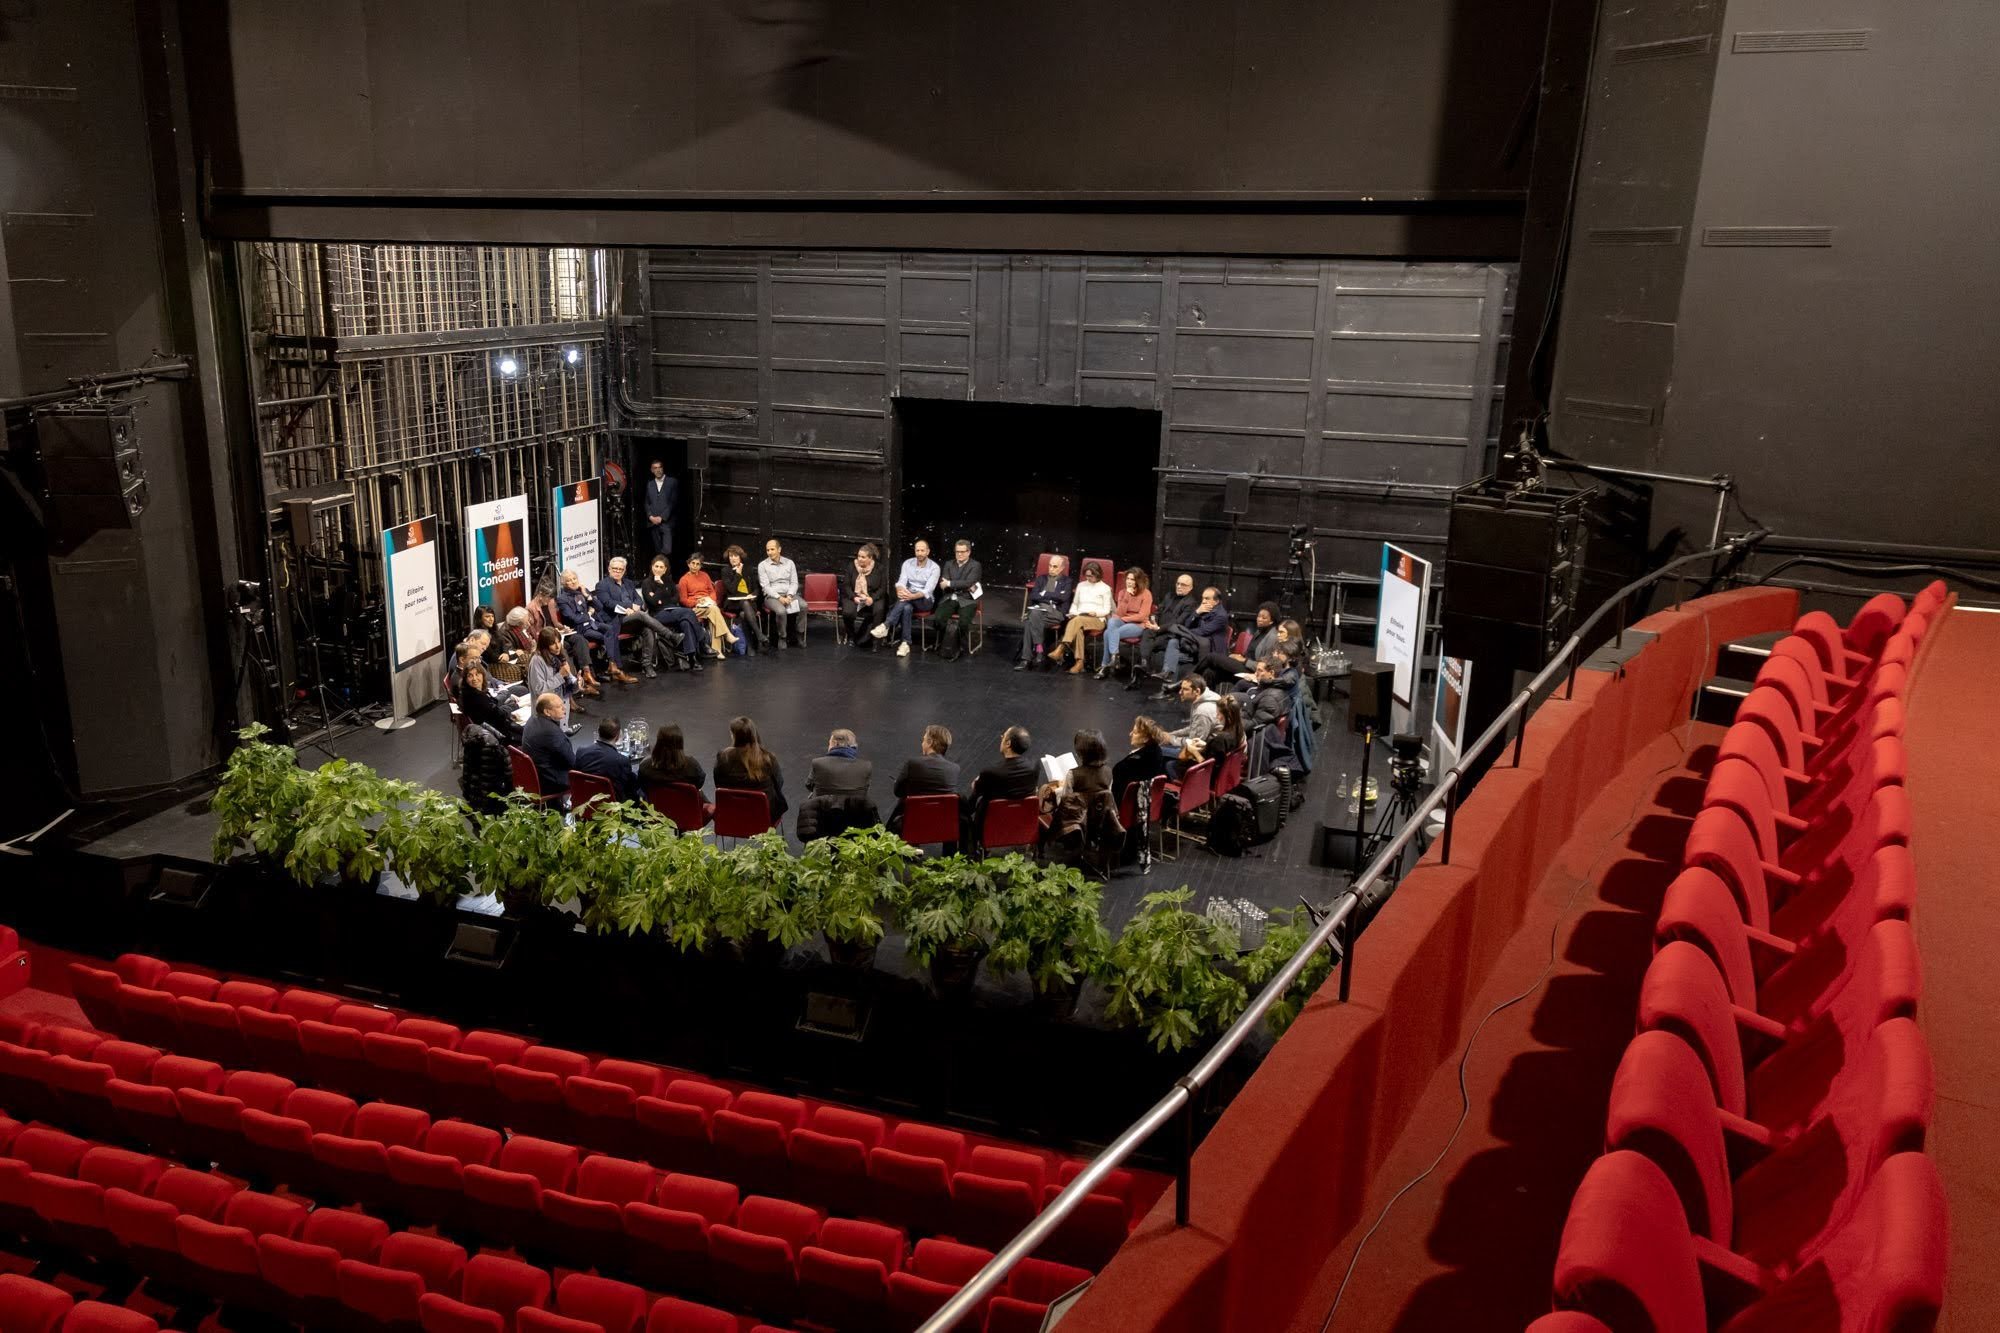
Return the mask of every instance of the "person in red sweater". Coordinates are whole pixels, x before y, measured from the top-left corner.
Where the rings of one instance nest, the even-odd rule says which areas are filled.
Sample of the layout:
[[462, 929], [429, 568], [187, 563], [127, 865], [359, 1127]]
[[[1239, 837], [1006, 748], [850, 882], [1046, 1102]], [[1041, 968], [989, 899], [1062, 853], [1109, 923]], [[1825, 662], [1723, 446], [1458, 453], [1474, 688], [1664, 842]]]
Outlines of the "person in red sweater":
[[1124, 572], [1116, 598], [1113, 615], [1105, 624], [1101, 667], [1096, 673], [1097, 679], [1107, 679], [1119, 657], [1121, 643], [1126, 640], [1137, 641], [1152, 619], [1154, 605], [1147, 573], [1135, 565]]
[[705, 573], [702, 555], [697, 551], [688, 557], [687, 572], [676, 582], [680, 602], [709, 627], [714, 656], [719, 659], [727, 655], [723, 646], [731, 641], [730, 629], [720, 607], [720, 596], [712, 578]]

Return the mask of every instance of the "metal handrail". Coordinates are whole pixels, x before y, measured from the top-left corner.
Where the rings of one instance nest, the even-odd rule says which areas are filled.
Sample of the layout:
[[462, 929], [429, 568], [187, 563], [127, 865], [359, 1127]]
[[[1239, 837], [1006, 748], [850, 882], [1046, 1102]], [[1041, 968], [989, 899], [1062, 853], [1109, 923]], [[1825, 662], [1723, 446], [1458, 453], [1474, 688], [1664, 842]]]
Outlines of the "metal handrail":
[[1622, 639], [1624, 610], [1631, 596], [1693, 564], [1745, 552], [1769, 534], [1761, 529], [1671, 561], [1619, 590], [1584, 621], [1562, 647], [1461, 756], [1354, 882], [1290, 960], [1270, 980], [1195, 1067], [1109, 1145], [919, 1329], [917, 1333], [945, 1333], [973, 1311], [1018, 1262], [1046, 1241], [1088, 1194], [1156, 1132], [1178, 1115], [1183, 1118], [1183, 1138], [1176, 1180], [1176, 1224], [1189, 1224], [1194, 1096], [1250, 1036], [1274, 1004], [1283, 997], [1317, 951], [1331, 945], [1339, 954], [1343, 973], [1351, 961], [1355, 913], [1364, 905], [1377, 905], [1395, 886], [1384, 878], [1441, 803], [1447, 812], [1440, 861], [1448, 864], [1458, 793], [1468, 768], [1519, 718], [1513, 762], [1518, 766], [1526, 727], [1525, 709], [1565, 670], [1572, 695], [1581, 643], [1609, 612], [1619, 611]]

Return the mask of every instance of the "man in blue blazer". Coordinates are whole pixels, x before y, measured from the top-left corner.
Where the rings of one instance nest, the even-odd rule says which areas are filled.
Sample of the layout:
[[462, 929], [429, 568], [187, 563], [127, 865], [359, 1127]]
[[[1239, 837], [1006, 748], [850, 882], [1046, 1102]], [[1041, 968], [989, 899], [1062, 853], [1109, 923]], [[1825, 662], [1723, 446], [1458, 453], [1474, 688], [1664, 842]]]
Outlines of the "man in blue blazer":
[[608, 779], [612, 782], [616, 798], [621, 801], [637, 801], [641, 795], [634, 762], [617, 750], [616, 744], [621, 732], [621, 725], [616, 718], [605, 718], [599, 721], [596, 741], [575, 750], [572, 762], [572, 769]]
[[658, 554], [671, 555], [672, 531], [678, 496], [678, 481], [667, 475], [663, 462], [655, 458], [650, 464], [650, 475], [645, 484], [645, 508], [653, 551]]
[[533, 760], [543, 798], [559, 798], [567, 791], [574, 755], [571, 743], [563, 728], [563, 720], [566, 704], [556, 693], [544, 693], [536, 699], [533, 713], [523, 731], [522, 748]]
[[1043, 663], [1047, 638], [1052, 629], [1062, 624], [1075, 591], [1075, 579], [1068, 573], [1066, 557], [1052, 555], [1046, 573], [1035, 580], [1029, 589], [1023, 621], [1022, 651], [1015, 670], [1024, 670]]

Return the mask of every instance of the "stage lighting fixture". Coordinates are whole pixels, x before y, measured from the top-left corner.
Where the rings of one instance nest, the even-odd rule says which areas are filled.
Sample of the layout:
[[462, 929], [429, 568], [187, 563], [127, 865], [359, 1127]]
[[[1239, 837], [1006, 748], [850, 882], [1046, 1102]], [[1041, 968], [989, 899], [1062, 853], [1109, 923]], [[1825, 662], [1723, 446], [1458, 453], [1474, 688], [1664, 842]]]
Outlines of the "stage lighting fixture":
[[562, 356], [565, 363], [570, 366], [579, 365], [582, 359], [582, 353], [579, 347], [572, 345], [562, 348]]
[[504, 354], [498, 359], [497, 368], [502, 376], [510, 379], [517, 376], [520, 370], [520, 363], [513, 354]]

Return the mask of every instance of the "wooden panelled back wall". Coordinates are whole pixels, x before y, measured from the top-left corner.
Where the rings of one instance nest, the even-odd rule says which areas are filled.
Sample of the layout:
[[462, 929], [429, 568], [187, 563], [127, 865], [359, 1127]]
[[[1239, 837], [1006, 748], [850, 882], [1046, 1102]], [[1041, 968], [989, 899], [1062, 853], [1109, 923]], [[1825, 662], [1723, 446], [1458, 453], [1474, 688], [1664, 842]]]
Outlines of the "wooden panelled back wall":
[[707, 547], [775, 532], [810, 567], [831, 568], [862, 538], [901, 544], [894, 402], [899, 397], [1148, 408], [1162, 413], [1154, 568], [1227, 581], [1232, 527], [1221, 508], [1226, 477], [1251, 475], [1250, 509], [1234, 525], [1235, 604], [1247, 605], [1283, 579], [1291, 527], [1304, 523], [1317, 541], [1319, 575], [1374, 572], [1382, 539], [1441, 554], [1449, 489], [1484, 472], [1497, 431], [1497, 392], [1511, 321], [1512, 265], [1489, 264], [893, 253], [653, 250], [641, 253], [624, 314], [639, 343], [626, 362], [627, 390], [639, 408], [738, 408], [747, 418], [713, 424], [702, 531]]

